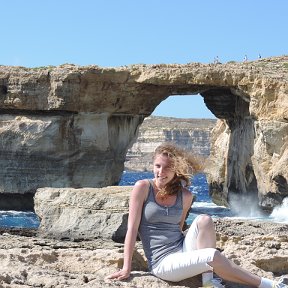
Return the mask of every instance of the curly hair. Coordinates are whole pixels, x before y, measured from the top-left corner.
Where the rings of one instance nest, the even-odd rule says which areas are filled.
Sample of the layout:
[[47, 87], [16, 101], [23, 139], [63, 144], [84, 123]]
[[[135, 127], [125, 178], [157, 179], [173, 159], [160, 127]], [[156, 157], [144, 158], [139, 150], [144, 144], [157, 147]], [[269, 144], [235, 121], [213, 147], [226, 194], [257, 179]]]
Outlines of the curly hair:
[[159, 155], [163, 155], [169, 158], [171, 164], [171, 168], [175, 173], [175, 177], [163, 188], [158, 192], [162, 196], [175, 194], [179, 191], [179, 187], [189, 187], [191, 183], [190, 179], [193, 174], [197, 173], [202, 171], [203, 167], [203, 161], [200, 157], [188, 152], [182, 148], [172, 143], [163, 143], [156, 148], [153, 155], [153, 161]]

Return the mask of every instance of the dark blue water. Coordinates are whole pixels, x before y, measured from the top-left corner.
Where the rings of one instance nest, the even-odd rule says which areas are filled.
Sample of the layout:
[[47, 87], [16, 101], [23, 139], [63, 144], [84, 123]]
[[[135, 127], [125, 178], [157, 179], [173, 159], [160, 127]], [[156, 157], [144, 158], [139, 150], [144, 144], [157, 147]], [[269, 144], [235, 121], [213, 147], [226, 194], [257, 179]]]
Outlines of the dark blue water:
[[35, 213], [31, 212], [11, 211], [0, 211], [0, 227], [19, 228], [36, 228], [40, 225], [39, 219]]

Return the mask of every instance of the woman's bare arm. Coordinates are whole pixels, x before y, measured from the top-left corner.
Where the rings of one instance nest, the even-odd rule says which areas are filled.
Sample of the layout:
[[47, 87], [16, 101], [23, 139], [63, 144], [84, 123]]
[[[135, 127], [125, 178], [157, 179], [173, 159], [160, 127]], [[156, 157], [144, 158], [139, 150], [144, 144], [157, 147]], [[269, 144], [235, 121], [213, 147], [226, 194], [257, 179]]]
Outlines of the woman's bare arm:
[[129, 211], [127, 231], [125, 239], [124, 250], [124, 261], [123, 268], [119, 271], [112, 274], [107, 277], [109, 279], [113, 279], [122, 280], [126, 279], [130, 276], [131, 268], [132, 258], [137, 236], [139, 224], [140, 224], [141, 217], [143, 205], [148, 193], [149, 187], [149, 182], [146, 180], [141, 180], [136, 182], [134, 186], [130, 196], [129, 207]]

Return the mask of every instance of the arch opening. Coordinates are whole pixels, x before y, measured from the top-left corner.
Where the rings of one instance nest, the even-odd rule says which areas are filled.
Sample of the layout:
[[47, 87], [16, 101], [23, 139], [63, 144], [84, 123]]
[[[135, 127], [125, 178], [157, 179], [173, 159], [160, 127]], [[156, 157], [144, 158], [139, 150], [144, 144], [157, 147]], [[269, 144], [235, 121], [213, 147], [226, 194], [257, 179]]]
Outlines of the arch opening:
[[127, 151], [125, 165], [125, 170], [152, 171], [152, 154], [157, 146], [164, 142], [173, 142], [183, 147], [188, 150], [192, 150], [197, 154], [201, 155], [207, 158], [210, 152], [210, 143], [209, 139], [211, 131], [216, 123], [216, 118], [208, 109], [205, 105], [203, 98], [200, 94], [190, 95], [192, 94], [183, 95], [182, 90], [180, 95], [172, 95], [167, 97], [155, 108], [150, 117], [145, 118], [143, 122], [139, 128], [137, 138], [132, 146]]
[[200, 94], [192, 95], [172, 95], [168, 97], [157, 106], [153, 111], [152, 116], [169, 117], [178, 118], [209, 119], [216, 119], [216, 117], [209, 109], [205, 103], [203, 98]]
[[[255, 176], [251, 157], [253, 156], [254, 126], [254, 120], [249, 111], [249, 96], [245, 95], [234, 89], [219, 87], [210, 87], [206, 89], [202, 87], [198, 95], [183, 91], [178, 91], [182, 94], [177, 95], [177, 90], [174, 86], [173, 95], [169, 96], [158, 105], [154, 110], [151, 116], [146, 118], [139, 129], [137, 141], [133, 145], [128, 151], [127, 158], [129, 162], [133, 157], [137, 158], [137, 165], [144, 161], [143, 165], [148, 165], [144, 170], [150, 171], [151, 163], [151, 153], [155, 150], [156, 146], [165, 141], [172, 141], [188, 149], [192, 149], [196, 153], [210, 158], [217, 157], [219, 152], [212, 147], [214, 143], [210, 141], [211, 132], [215, 125], [217, 118], [222, 120], [230, 131], [229, 142], [229, 146], [224, 147], [223, 155], [226, 154], [226, 162], [219, 169], [225, 171], [221, 181], [219, 181], [219, 171], [216, 171], [218, 174], [207, 175], [210, 196], [216, 204], [225, 204], [231, 207], [244, 195], [247, 200], [248, 198], [250, 203], [257, 203], [258, 197], [257, 181]], [[181, 121], [186, 128], [177, 128], [180, 124], [176, 121]], [[191, 113], [190, 115], [181, 111], [183, 107]], [[193, 110], [200, 112], [193, 119]], [[163, 120], [156, 118], [160, 116], [164, 117]], [[197, 131], [192, 131], [198, 124]], [[204, 142], [209, 142], [209, 149]], [[202, 113], [209, 116], [201, 117]], [[201, 134], [199, 131], [199, 125], [202, 130]], [[207, 169], [206, 174], [212, 173]], [[155, 136], [151, 131], [155, 129]], [[200, 149], [204, 147], [205, 145], [207, 149]], [[211, 121], [209, 126], [207, 121]]]

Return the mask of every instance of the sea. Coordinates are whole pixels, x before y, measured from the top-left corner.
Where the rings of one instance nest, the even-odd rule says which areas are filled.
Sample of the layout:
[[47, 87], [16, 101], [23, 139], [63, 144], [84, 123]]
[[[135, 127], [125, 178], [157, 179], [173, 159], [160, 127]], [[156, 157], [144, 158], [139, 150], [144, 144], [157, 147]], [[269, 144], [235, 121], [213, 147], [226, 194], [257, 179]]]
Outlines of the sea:
[[[200, 214], [207, 214], [214, 218], [221, 217], [219, 218], [229, 217], [227, 218], [246, 219], [264, 221], [270, 221], [280, 223], [288, 223], [288, 197], [284, 199], [283, 205], [274, 208], [273, 212], [269, 215], [261, 213], [253, 208], [249, 213], [243, 214], [236, 210], [236, 211], [223, 206], [218, 206], [213, 203], [209, 195], [208, 186], [206, 179], [205, 174], [198, 174], [193, 177], [191, 186], [190, 187], [190, 191], [195, 195], [196, 199], [192, 206], [191, 212], [187, 219], [187, 223], [191, 224], [195, 217]], [[35, 213], [22, 211], [0, 211], [0, 228], [37, 228], [40, 224], [39, 219]], [[143, 179], [152, 179], [154, 175], [150, 172], [136, 172], [124, 171], [120, 180], [119, 186], [133, 186], [136, 181]]]

